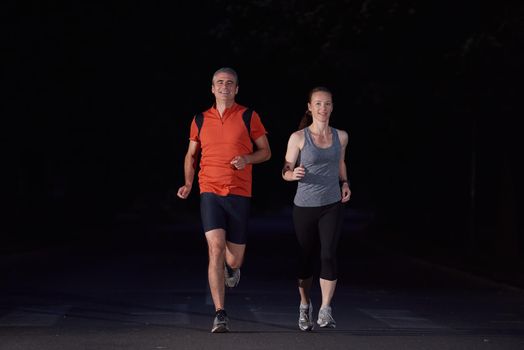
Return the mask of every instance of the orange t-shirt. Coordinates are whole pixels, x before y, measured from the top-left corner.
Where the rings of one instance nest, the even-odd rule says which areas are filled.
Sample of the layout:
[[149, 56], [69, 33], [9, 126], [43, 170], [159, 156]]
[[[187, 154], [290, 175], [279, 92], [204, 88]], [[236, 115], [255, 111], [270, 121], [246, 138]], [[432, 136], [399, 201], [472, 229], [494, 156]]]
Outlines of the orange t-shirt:
[[253, 150], [252, 141], [267, 133], [258, 115], [254, 110], [252, 115], [249, 134], [242, 117], [245, 107], [235, 103], [234, 105], [224, 111], [222, 119], [215, 105], [203, 113], [203, 122], [199, 136], [195, 118], [193, 118], [190, 129], [190, 140], [200, 143], [201, 151], [199, 178], [200, 193], [209, 192], [224, 196], [230, 194], [251, 197], [252, 189], [252, 165], [248, 164], [243, 170], [236, 170], [230, 163], [235, 156], [251, 154]]

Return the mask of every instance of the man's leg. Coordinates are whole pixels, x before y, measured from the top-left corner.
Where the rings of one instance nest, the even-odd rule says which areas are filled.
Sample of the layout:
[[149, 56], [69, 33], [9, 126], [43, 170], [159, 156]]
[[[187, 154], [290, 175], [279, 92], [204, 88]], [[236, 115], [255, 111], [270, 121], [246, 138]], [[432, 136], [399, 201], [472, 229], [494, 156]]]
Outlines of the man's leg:
[[231, 288], [235, 287], [239, 284], [240, 278], [240, 268], [242, 264], [245, 250], [245, 244], [240, 244], [226, 241], [226, 251], [225, 260], [226, 262], [224, 267], [225, 279], [224, 278], [225, 285]]
[[250, 207], [250, 198], [235, 195], [231, 195], [224, 198], [224, 208], [228, 215], [227, 226], [225, 261], [226, 262], [225, 269], [226, 274], [225, 281], [226, 286], [230, 287], [234, 287], [238, 285], [240, 278], [240, 268], [243, 263], [247, 240], [248, 222]]
[[208, 278], [211, 295], [215, 306], [215, 310], [224, 309], [224, 295], [225, 291], [224, 280], [224, 266], [226, 251], [225, 229], [213, 229], [205, 233], [208, 246], [209, 261], [208, 264]]
[[239, 244], [228, 241], [226, 241], [225, 260], [229, 267], [236, 269], [241, 267], [243, 262], [246, 244]]
[[227, 214], [223, 206], [223, 202], [224, 198], [211, 193], [201, 193], [201, 203], [200, 201], [202, 222], [208, 246], [208, 278], [209, 286], [215, 309], [215, 316], [211, 332], [216, 333], [229, 332], [229, 320], [226, 311], [224, 310], [225, 304], [225, 291], [224, 280], [225, 282], [224, 270], [226, 251], [226, 236]]

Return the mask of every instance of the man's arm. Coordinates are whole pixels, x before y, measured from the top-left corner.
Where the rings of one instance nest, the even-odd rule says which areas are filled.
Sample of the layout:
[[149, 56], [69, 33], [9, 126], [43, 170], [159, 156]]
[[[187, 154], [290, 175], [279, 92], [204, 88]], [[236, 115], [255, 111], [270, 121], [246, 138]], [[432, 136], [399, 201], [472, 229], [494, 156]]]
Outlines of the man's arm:
[[262, 135], [254, 141], [256, 149], [253, 153], [246, 155], [237, 156], [230, 162], [235, 168], [240, 170], [244, 168], [248, 164], [254, 164], [261, 163], [270, 159], [271, 157], [271, 152], [268, 140], [266, 135]]
[[195, 171], [197, 164], [196, 164], [200, 150], [200, 144], [194, 141], [190, 141], [186, 155], [184, 161], [184, 172], [185, 184], [178, 189], [177, 196], [185, 200], [189, 195], [191, 191], [193, 182], [194, 181]]

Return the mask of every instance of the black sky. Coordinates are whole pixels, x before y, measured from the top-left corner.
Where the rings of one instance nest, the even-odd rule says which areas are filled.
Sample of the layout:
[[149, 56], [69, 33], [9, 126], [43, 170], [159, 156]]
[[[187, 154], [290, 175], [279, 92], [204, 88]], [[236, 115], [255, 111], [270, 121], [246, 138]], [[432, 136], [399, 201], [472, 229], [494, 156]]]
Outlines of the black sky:
[[258, 213], [277, 213], [291, 205], [294, 186], [283, 182], [279, 175], [288, 135], [295, 129], [305, 109], [308, 90], [317, 85], [327, 85], [334, 93], [333, 125], [351, 132], [348, 160], [354, 195], [352, 209], [373, 212], [377, 238], [425, 249], [435, 244], [440, 249], [462, 253], [473, 245], [483, 254], [512, 254], [521, 258], [524, 250], [521, 213], [522, 144], [516, 124], [521, 112], [524, 19], [522, 4], [516, 1], [422, 1], [336, 0], [327, 2], [266, 0], [243, 2], [212, 0], [177, 4], [118, 2], [31, 3], [9, 2], [1, 5], [4, 25], [4, 133], [7, 143], [4, 161], [4, 234], [8, 242], [35, 240], [35, 229], [51, 229], [60, 238], [74, 225], [108, 225], [122, 219], [153, 223], [185, 219], [187, 213], [197, 213], [198, 195], [183, 203], [173, 196], [183, 180], [182, 166], [191, 117], [211, 104], [210, 77], [219, 66], [233, 66], [240, 75], [239, 103], [256, 108], [268, 129], [273, 159], [254, 168], [254, 210]]

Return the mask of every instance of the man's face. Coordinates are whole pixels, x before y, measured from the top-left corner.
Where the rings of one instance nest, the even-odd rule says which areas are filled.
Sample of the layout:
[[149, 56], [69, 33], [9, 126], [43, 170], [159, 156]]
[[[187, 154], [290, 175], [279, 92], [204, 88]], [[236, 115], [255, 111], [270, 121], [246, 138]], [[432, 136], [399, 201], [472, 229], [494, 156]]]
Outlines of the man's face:
[[226, 101], [234, 101], [235, 96], [238, 92], [238, 88], [237, 83], [235, 77], [231, 74], [223, 72], [220, 72], [213, 77], [212, 92], [217, 100]]

